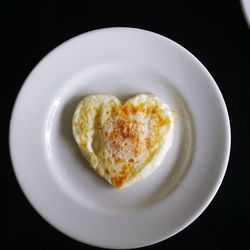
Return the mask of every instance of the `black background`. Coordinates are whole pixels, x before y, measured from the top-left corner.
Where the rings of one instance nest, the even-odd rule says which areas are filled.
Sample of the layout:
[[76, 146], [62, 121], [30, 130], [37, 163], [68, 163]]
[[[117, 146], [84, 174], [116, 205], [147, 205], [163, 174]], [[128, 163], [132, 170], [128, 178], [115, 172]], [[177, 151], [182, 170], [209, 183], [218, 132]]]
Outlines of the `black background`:
[[34, 66], [51, 50], [64, 41], [74, 36], [87, 31], [104, 27], [121, 26], [143, 28], [164, 35], [184, 46], [200, 60], [210, 72], [215, 79], [225, 99], [228, 109], [231, 123], [232, 141], [231, 154], [227, 172], [221, 187], [213, 201], [202, 215], [191, 225], [183, 231], [169, 239], [153, 246], [169, 249], [181, 249], [185, 248], [200, 249], [250, 249], [249, 227], [250, 223], [250, 212], [249, 189], [250, 185], [249, 146], [249, 109], [250, 93], [249, 89], [250, 79], [250, 31], [244, 19], [239, 1], [235, 0], [226, 1], [143, 1], [139, 2], [117, 1], [113, 3], [106, 1], [82, 1], [81, 4], [70, 1], [64, 5], [61, 1], [17, 1], [7, 6], [1, 6], [1, 39], [4, 44], [1, 51], [3, 64], [1, 72], [1, 119], [1, 154], [4, 158], [1, 163], [0, 178], [2, 196], [1, 209], [1, 220], [0, 249], [74, 249], [94, 248], [75, 241], [60, 233], [41, 218], [35, 211], [24, 196], [15, 178], [10, 160], [8, 148], [8, 133], [11, 111], [17, 94], [25, 79]]

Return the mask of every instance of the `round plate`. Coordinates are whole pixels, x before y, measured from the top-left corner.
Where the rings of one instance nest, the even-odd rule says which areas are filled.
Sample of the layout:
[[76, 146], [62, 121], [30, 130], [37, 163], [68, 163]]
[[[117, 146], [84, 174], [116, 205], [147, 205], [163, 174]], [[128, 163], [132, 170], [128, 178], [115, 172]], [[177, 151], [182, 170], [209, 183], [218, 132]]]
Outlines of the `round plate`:
[[[10, 126], [10, 150], [15, 172], [21, 187], [28, 199], [41, 216], [63, 233], [77, 240], [96, 246], [111, 248], [133, 248], [149, 245], [168, 238], [183, 229], [198, 217], [211, 201], [220, 185], [226, 169], [230, 150], [230, 126], [226, 107], [221, 94], [214, 80], [202, 64], [184, 48], [172, 41], [155, 33], [132, 28], [107, 28], [80, 35], [64, 43], [52, 51], [35, 67], [26, 80], [15, 103]], [[176, 118], [173, 144], [161, 166], [148, 178], [122, 190], [116, 190], [95, 174], [84, 159], [73, 139], [71, 121], [76, 104], [86, 95], [104, 93], [114, 95], [124, 100], [139, 93], [154, 93], [166, 102], [176, 113]]]

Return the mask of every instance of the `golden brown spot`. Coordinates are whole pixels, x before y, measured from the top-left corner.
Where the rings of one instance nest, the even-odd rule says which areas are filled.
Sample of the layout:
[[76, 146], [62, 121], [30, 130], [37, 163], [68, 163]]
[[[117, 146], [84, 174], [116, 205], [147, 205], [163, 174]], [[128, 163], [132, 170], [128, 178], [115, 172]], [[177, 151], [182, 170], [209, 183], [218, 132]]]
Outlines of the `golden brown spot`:
[[80, 147], [83, 148], [83, 149], [87, 147], [87, 144], [84, 142], [80, 142]]
[[157, 126], [162, 126], [166, 123], [167, 119], [166, 118], [159, 115], [157, 117]]
[[122, 106], [121, 110], [124, 114], [129, 115], [131, 113], [130, 106], [126, 104]]
[[116, 116], [118, 113], [118, 108], [114, 106], [112, 106], [111, 112], [113, 116]]
[[137, 109], [137, 112], [144, 112], [145, 110], [145, 104], [144, 103], [140, 103]]
[[110, 173], [108, 169], [105, 169], [105, 174], [107, 175], [111, 174]]
[[131, 167], [129, 166], [124, 166], [124, 168], [119, 172], [118, 176], [116, 176], [111, 178], [112, 183], [114, 186], [115, 187], [119, 189], [120, 188], [121, 188], [130, 175], [131, 173]]
[[119, 189], [120, 188], [121, 188], [126, 179], [126, 176], [121, 176], [119, 177], [112, 177], [112, 183], [115, 187]]
[[132, 163], [135, 161], [133, 159], [128, 159], [130, 160], [127, 162]]
[[157, 113], [157, 108], [153, 108], [151, 112], [153, 114]]
[[153, 115], [161, 112], [162, 110], [157, 106], [151, 106], [147, 107], [146, 111], [147, 115]]
[[132, 114], [136, 114], [138, 111], [136, 107], [134, 106], [131, 107], [131, 112]]
[[115, 163], [119, 164], [120, 162], [121, 164], [123, 160], [119, 158], [115, 158]]
[[151, 107], [147, 107], [146, 112], [147, 116], [148, 115], [152, 114], [152, 107], [150, 106]]
[[146, 138], [145, 141], [146, 139], [146, 145], [147, 149], [150, 149], [152, 146], [152, 140], [151, 142], [150, 138]]

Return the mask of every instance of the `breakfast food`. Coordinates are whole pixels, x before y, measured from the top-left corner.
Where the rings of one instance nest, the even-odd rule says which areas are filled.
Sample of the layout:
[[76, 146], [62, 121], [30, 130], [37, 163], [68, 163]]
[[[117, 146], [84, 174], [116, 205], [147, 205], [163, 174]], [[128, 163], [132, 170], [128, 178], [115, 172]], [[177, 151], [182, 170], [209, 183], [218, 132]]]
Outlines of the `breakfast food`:
[[174, 121], [172, 112], [166, 104], [153, 94], [141, 94], [127, 100], [126, 102], [121, 102], [117, 97], [106, 95], [90, 95], [81, 100], [77, 106], [72, 120], [73, 134], [74, 138], [82, 153], [96, 173], [104, 178], [114, 187], [120, 189], [144, 178], [151, 174], [161, 163], [167, 151], [171, 146], [173, 138]]

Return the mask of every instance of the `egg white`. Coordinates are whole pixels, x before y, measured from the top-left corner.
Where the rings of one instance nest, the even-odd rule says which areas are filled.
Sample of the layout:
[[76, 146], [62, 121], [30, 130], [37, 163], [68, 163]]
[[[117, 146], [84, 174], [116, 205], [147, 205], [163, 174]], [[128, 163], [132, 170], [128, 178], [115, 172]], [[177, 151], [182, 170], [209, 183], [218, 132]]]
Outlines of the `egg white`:
[[[161, 165], [165, 155], [173, 142], [174, 120], [173, 114], [169, 107], [164, 102], [154, 95], [141, 94], [129, 99], [124, 103], [114, 96], [104, 95], [93, 95], [85, 97], [77, 106], [73, 118], [72, 126], [74, 138], [85, 158], [89, 161], [92, 168], [112, 185], [117, 188], [123, 188], [148, 176]], [[114, 180], [119, 173], [123, 173], [125, 164], [129, 165], [128, 177], [121, 180], [121, 185], [115, 184]], [[148, 139], [154, 139], [154, 142], [150, 148], [144, 142]], [[163, 119], [163, 126], [155, 125], [159, 118]], [[128, 110], [124, 109], [125, 114], [120, 112], [121, 107], [128, 107]], [[133, 112], [133, 108], [141, 106], [141, 110], [137, 109]], [[133, 132], [131, 139], [126, 137], [126, 132], [128, 136]], [[119, 121], [121, 124], [118, 131], [114, 129], [119, 125]], [[132, 139], [136, 139], [135, 143], [140, 143], [135, 146]], [[115, 139], [109, 140], [114, 133]], [[125, 132], [125, 137], [121, 137], [121, 133]], [[155, 113], [150, 114], [151, 110], [156, 110]], [[115, 113], [111, 110], [118, 110], [118, 114]], [[146, 114], [144, 110], [149, 110], [150, 112]], [[136, 155], [136, 150], [140, 150]], [[156, 135], [159, 137], [156, 141]]]

